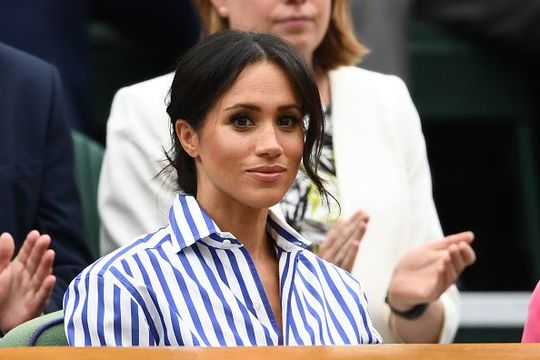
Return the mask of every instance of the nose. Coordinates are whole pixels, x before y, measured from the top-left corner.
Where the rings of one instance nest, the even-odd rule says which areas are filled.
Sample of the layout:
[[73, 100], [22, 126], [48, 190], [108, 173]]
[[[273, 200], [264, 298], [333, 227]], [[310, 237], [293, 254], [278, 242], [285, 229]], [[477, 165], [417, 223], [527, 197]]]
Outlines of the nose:
[[278, 157], [282, 154], [283, 150], [282, 146], [279, 140], [276, 130], [273, 125], [269, 125], [262, 128], [257, 138], [255, 150], [257, 156], [272, 158]]

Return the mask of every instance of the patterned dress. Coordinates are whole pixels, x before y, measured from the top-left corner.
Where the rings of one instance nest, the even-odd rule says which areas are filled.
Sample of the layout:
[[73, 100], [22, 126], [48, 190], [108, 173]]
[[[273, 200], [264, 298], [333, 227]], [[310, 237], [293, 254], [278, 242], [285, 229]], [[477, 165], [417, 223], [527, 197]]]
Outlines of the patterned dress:
[[280, 206], [285, 216], [287, 222], [305, 238], [313, 242], [314, 246], [313, 250], [316, 250], [317, 246], [322, 243], [328, 230], [336, 223], [340, 215], [339, 198], [334, 157], [333, 144], [333, 128], [331, 118], [331, 108], [330, 106], [325, 109], [325, 131], [322, 152], [320, 159], [318, 174], [323, 180], [326, 189], [331, 196], [328, 204], [320, 195], [316, 187], [307, 176], [303, 170], [299, 171], [295, 181], [280, 203]]

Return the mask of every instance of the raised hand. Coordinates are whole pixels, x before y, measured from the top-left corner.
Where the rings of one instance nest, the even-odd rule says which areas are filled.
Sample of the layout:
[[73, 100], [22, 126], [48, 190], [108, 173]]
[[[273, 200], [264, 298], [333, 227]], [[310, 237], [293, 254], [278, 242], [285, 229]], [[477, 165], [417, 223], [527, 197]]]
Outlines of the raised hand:
[[50, 296], [56, 279], [52, 273], [52, 268], [55, 254], [53, 250], [48, 249], [51, 240], [48, 235], [42, 235], [34, 229], [27, 236], [17, 256], [12, 261], [15, 245], [12, 236], [7, 233], [0, 234], [0, 329], [7, 331], [20, 324], [41, 314]]
[[326, 237], [319, 247], [318, 252], [320, 257], [350, 272], [351, 271], [359, 249], [360, 243], [366, 231], [369, 220], [369, 216], [364, 211], [359, 210], [348, 219], [344, 220], [340, 219], [332, 229], [328, 232]]
[[402, 258], [395, 269], [388, 290], [388, 300], [392, 307], [401, 311], [406, 311], [418, 304], [432, 302], [438, 299], [446, 289], [454, 283], [465, 268], [473, 263], [476, 258], [474, 251], [471, 246], [474, 236], [472, 232], [463, 232], [448, 236], [439, 241], [429, 243], [411, 251]]

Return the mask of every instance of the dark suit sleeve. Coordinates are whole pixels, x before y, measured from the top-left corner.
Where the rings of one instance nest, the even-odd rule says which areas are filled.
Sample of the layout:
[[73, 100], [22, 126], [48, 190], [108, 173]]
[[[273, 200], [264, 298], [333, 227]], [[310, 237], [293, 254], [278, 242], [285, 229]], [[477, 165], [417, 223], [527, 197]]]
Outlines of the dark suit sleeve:
[[64, 110], [64, 100], [59, 77], [55, 68], [51, 66], [51, 93], [50, 102], [44, 147], [41, 188], [38, 203], [35, 228], [51, 236], [52, 242], [52, 247], [56, 253], [53, 272], [57, 279], [52, 296], [47, 307], [47, 311], [52, 311], [62, 308], [62, 297], [69, 283], [91, 260], [91, 256], [83, 237], [83, 227], [80, 201], [74, 178], [73, 148], [71, 136]]

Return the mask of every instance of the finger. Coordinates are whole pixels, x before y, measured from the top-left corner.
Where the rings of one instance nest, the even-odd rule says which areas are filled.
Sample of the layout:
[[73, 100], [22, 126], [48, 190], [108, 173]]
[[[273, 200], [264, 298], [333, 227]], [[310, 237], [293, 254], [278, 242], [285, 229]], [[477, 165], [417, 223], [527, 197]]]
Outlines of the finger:
[[446, 256], [442, 259], [443, 261], [443, 265], [445, 277], [445, 280], [443, 284], [441, 284], [441, 288], [440, 290], [441, 294], [452, 284], [457, 280], [458, 274], [455, 269], [452, 261], [452, 257], [450, 253], [450, 251], [448, 251]]
[[353, 216], [359, 217], [357, 218], [362, 221], [368, 223], [370, 219], [370, 217], [368, 213], [362, 210], [358, 210]]
[[332, 248], [337, 239], [341, 237], [342, 228], [344, 221], [340, 218], [333, 227], [327, 232], [326, 237], [322, 244], [320, 246], [320, 250]]
[[361, 240], [366, 228], [367, 224], [362, 217], [357, 214], [346, 222], [343, 227], [342, 236], [339, 242], [336, 242], [335, 247], [337, 253], [336, 256], [339, 259], [343, 260], [348, 252], [350, 247], [353, 242]]
[[469, 244], [474, 240], [474, 233], [470, 231], [465, 231], [467, 232], [463, 232], [450, 235], [445, 237], [445, 241], [449, 244], [457, 244], [461, 242], [465, 242]]
[[343, 228], [342, 235], [340, 240], [337, 244], [339, 245], [338, 250], [341, 250], [341, 247], [349, 245], [348, 244], [348, 243], [353, 241], [357, 232], [358, 232], [360, 227], [361, 227], [362, 223], [355, 219], [350, 219], [355, 221], [350, 221], [345, 224]]
[[356, 235], [356, 239], [359, 241], [359, 245], [360, 244], [364, 237], [368, 227], [369, 218], [363, 220], [359, 227], [358, 231]]
[[26, 269], [29, 274], [34, 274], [36, 270], [39, 265], [44, 254], [47, 250], [50, 244], [51, 238], [47, 235], [41, 235], [37, 240], [31, 253], [26, 262]]
[[327, 236], [323, 242], [319, 245], [318, 251], [318, 255], [322, 258], [330, 262], [332, 262], [335, 257], [336, 250], [334, 245], [335, 241], [335, 239], [331, 236]]
[[339, 251], [341, 246], [341, 242], [344, 237], [344, 228], [348, 221], [340, 219], [332, 228], [327, 234], [325, 241], [320, 245], [319, 250], [319, 256], [324, 259], [330, 262], [335, 263], [336, 256]]
[[445, 238], [430, 242], [425, 245], [428, 249], [440, 251], [441, 250], [446, 251], [446, 250], [448, 247], [448, 243]]
[[362, 220], [367, 221], [369, 220], [369, 216], [366, 211], [360, 210], [356, 210], [346, 221], [353, 222]]
[[34, 247], [37, 240], [40, 236], [39, 232], [36, 230], [31, 230], [33, 231], [29, 232], [23, 244], [16, 257], [16, 260], [22, 263], [22, 264], [26, 264], [32, 252]]
[[447, 236], [442, 239], [429, 243], [428, 247], [434, 250], [446, 250], [450, 244], [454, 243], [457, 244], [461, 242], [471, 243], [474, 239], [474, 233], [470, 232], [465, 232], [454, 234]]
[[459, 246], [458, 247], [461, 255], [466, 266], [468, 266], [472, 264], [476, 261], [476, 256], [474, 251], [470, 245], [466, 243], [461, 243], [457, 245]]
[[346, 270], [350, 272], [351, 271], [358, 253], [362, 241], [367, 229], [369, 218], [366, 213], [361, 213], [359, 217], [358, 216], [359, 223], [354, 227], [354, 231], [348, 241], [348, 245], [344, 246], [345, 252], [341, 254], [342, 262], [341, 267]]
[[51, 295], [56, 279], [54, 275], [48, 275], [44, 280], [41, 286], [35, 294], [31, 302], [32, 306], [32, 311], [35, 315], [42, 313]]
[[346, 242], [351, 243], [356, 241], [361, 242], [364, 236], [367, 229], [367, 221], [362, 218], [358, 217], [354, 223], [348, 224], [344, 232], [346, 238]]
[[365, 232], [367, 225], [369, 221], [369, 215], [362, 211], [358, 211], [344, 224], [343, 231], [347, 241], [352, 237], [356, 237], [360, 239], [362, 238]]
[[13, 238], [9, 233], [2, 233], [0, 236], [0, 272], [4, 270], [9, 264], [13, 256], [15, 246]]
[[[340, 219], [328, 233], [326, 238], [319, 248], [319, 256], [341, 267], [350, 246], [350, 242], [353, 242], [355, 235], [357, 236], [358, 230], [362, 229], [369, 220], [369, 216], [365, 211], [359, 210], [346, 220]], [[363, 228], [362, 236], [365, 231]]]
[[336, 247], [337, 252], [334, 258], [334, 259], [333, 263], [338, 266], [342, 268], [344, 268], [344, 264], [343, 263], [348, 254], [349, 254], [350, 248], [355, 238], [356, 237], [352, 236], [347, 241], [338, 247]]
[[360, 240], [357, 238], [356, 240], [352, 242], [349, 248], [347, 254], [346, 252], [343, 262], [342, 260], [341, 268], [349, 272], [351, 272], [358, 253], [359, 251], [360, 244]]
[[402, 260], [406, 259], [405, 261], [410, 269], [415, 269], [417, 270], [424, 269], [431, 266], [438, 266], [441, 258], [447, 253], [447, 247], [444, 243], [444, 240], [437, 240], [439, 241], [430, 242], [417, 247], [411, 250], [406, 253]]
[[37, 292], [40, 287], [45, 279], [52, 273], [53, 264], [55, 255], [54, 250], [50, 249], [43, 254], [39, 265], [34, 273], [31, 273], [31, 277], [30, 284], [32, 291]]
[[459, 246], [455, 244], [451, 244], [448, 249], [450, 254], [451, 260], [452, 265], [456, 274], [459, 275], [465, 267], [466, 265], [464, 259], [462, 258]]

